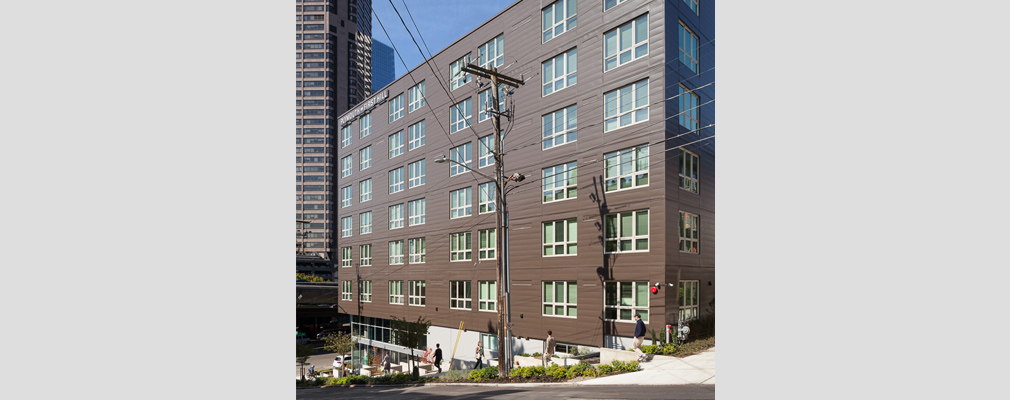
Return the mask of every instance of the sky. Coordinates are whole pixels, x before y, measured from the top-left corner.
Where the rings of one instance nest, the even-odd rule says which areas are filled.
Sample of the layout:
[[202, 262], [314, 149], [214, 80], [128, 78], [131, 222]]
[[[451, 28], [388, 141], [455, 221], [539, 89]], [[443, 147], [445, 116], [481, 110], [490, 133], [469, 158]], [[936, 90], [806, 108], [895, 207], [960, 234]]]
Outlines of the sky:
[[[394, 54], [395, 79], [422, 63], [428, 56], [423, 56], [417, 47], [418, 44], [426, 53], [435, 54], [515, 2], [514, 0], [373, 0], [372, 37], [392, 46], [399, 57]], [[408, 32], [404, 27], [404, 21], [415, 36], [416, 46]], [[403, 22], [394, 10], [393, 5], [403, 18]]]

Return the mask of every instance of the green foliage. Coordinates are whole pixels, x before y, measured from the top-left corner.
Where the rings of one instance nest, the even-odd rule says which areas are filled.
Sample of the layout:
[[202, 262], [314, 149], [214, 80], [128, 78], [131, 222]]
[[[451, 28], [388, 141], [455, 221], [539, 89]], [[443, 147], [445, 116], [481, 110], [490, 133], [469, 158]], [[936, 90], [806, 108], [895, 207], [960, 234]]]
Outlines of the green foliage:
[[540, 365], [536, 366], [530, 367], [531, 372], [533, 376], [539, 376], [546, 375], [546, 368], [543, 366], [538, 366]]
[[690, 341], [676, 347], [676, 351], [670, 354], [675, 357], [684, 357], [699, 353], [707, 349], [715, 346], [715, 338], [713, 337], [703, 339]]
[[305, 280], [309, 282], [328, 282], [327, 280], [321, 277], [314, 275], [309, 274], [299, 273], [296, 272], [296, 280]]
[[539, 352], [536, 352], [532, 354], [532, 357], [536, 357], [544, 355], [543, 354]]
[[528, 353], [521, 353], [523, 354], [520, 354], [517, 356], [530, 357], [532, 356]]
[[564, 367], [556, 364], [552, 364], [546, 368], [545, 374], [550, 377], [558, 379], [563, 379], [567, 378], [567, 369]]
[[372, 383], [377, 384], [403, 384], [411, 382], [412, 378], [410, 374], [404, 373], [394, 373], [390, 374], [382, 375], [372, 378]]
[[469, 373], [468, 378], [473, 381], [479, 381], [487, 379], [494, 379], [498, 377], [498, 366], [488, 366], [478, 370], [473, 370]]
[[420, 342], [427, 334], [432, 323], [431, 321], [427, 320], [422, 316], [418, 317], [417, 321], [409, 321], [405, 318], [399, 318], [395, 316], [391, 316], [390, 326], [392, 337], [394, 344], [406, 347], [411, 349], [411, 359], [413, 362], [413, 367], [416, 368], [418, 360], [413, 351], [420, 346]]
[[349, 333], [337, 333], [328, 335], [325, 339], [324, 350], [334, 352], [339, 355], [349, 354], [354, 348], [356, 344], [356, 339]]
[[347, 378], [347, 384], [366, 384], [370, 383], [370, 378], [366, 376], [362, 375], [352, 375], [348, 377]]
[[606, 375], [611, 373], [614, 372], [614, 368], [612, 365], [608, 364], [602, 364], [598, 366], [598, 371], [599, 375]]
[[585, 376], [592, 377], [596, 375], [596, 369], [590, 364], [586, 362], [581, 362], [579, 363], [568, 367], [567, 376], [569, 379], [581, 376]]
[[611, 363], [612, 369], [613, 367], [614, 372], [618, 372], [622, 371], [627, 372], [634, 372], [640, 369], [639, 362], [635, 361], [626, 362], [615, 360]]
[[661, 353], [665, 355], [671, 355], [677, 352], [677, 346], [676, 344], [668, 343], [662, 347]]
[[659, 354], [660, 352], [660, 346], [656, 345], [643, 345], [642, 344], [641, 349], [644, 353], [651, 354]]

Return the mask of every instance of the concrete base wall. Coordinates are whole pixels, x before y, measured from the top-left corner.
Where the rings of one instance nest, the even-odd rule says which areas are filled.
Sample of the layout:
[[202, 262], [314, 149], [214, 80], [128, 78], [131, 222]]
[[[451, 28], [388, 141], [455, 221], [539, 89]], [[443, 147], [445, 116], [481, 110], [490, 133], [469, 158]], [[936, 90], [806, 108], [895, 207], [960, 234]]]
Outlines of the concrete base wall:
[[640, 355], [636, 352], [627, 350], [618, 350], [602, 348], [600, 350], [600, 364], [609, 364], [613, 361], [637, 361]]

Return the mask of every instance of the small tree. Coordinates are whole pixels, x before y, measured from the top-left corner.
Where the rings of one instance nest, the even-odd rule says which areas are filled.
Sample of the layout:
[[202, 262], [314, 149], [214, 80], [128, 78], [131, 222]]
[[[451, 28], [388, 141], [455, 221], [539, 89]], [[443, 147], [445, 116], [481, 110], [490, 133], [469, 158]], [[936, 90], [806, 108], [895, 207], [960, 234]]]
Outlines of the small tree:
[[412, 375], [415, 380], [418, 376], [418, 366], [417, 358], [413, 351], [420, 346], [420, 342], [427, 334], [432, 323], [422, 316], [415, 322], [409, 321], [405, 318], [401, 319], [391, 315], [391, 328], [394, 343], [398, 345], [410, 348], [411, 352], [411, 359], [413, 362]]
[[301, 376], [303, 383], [305, 379], [305, 375], [304, 366], [307, 362], [308, 358], [315, 353], [315, 349], [311, 345], [305, 344], [296, 344], [296, 362], [299, 364]]
[[349, 333], [329, 334], [325, 339], [324, 350], [335, 352], [339, 358], [341, 356], [342, 363], [341, 371], [334, 371], [334, 377], [342, 377], [343, 373], [342, 369], [346, 367], [343, 363], [343, 355], [350, 353], [354, 348], [356, 344], [356, 339]]

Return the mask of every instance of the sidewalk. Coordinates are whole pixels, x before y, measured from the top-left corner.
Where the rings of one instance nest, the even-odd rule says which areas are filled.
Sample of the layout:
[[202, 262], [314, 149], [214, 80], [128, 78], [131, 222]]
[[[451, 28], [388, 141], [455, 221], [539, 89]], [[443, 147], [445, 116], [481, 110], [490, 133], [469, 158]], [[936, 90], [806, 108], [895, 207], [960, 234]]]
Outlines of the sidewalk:
[[715, 384], [715, 346], [699, 354], [683, 358], [655, 355], [650, 361], [641, 363], [642, 371], [605, 377], [574, 383], [576, 385], [668, 385], [691, 384]]

